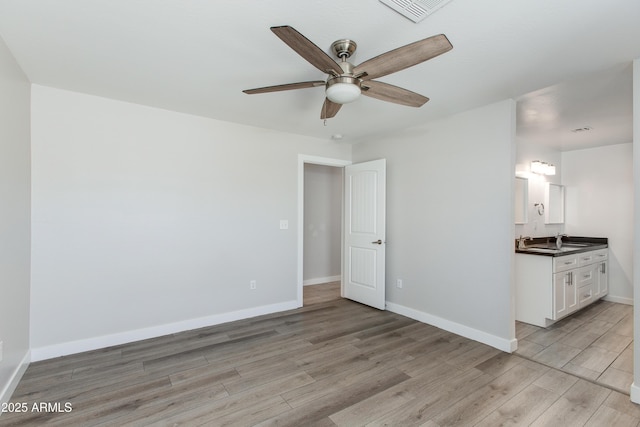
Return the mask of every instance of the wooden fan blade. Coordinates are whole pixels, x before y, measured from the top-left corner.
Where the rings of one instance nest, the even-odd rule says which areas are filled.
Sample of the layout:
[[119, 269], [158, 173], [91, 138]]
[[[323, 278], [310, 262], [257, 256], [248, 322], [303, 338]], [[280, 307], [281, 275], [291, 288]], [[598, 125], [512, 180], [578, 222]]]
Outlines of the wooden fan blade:
[[244, 93], [249, 94], [255, 94], [273, 92], [291, 90], [322, 86], [326, 84], [324, 81], [310, 81], [304, 82], [285, 84], [251, 89], [243, 90]]
[[340, 109], [342, 105], [342, 104], [335, 103], [331, 101], [327, 98], [325, 98], [325, 101], [322, 108], [320, 118], [323, 119], [333, 118], [337, 114]]
[[430, 100], [429, 98], [408, 90], [389, 84], [377, 81], [370, 80], [362, 83], [362, 88], [369, 88], [366, 90], [362, 90], [362, 94], [377, 99], [407, 106], [416, 107], [420, 107]]
[[361, 80], [369, 80], [390, 74], [410, 67], [435, 57], [452, 49], [453, 47], [445, 35], [439, 34], [390, 51], [368, 60], [355, 67], [353, 73], [357, 75], [363, 74]]
[[292, 27], [288, 26], [278, 26], [270, 28], [278, 37], [301, 56], [315, 67], [324, 73], [331, 74], [331, 70], [342, 75], [343, 71], [339, 64], [335, 62], [332, 58], [321, 49]]

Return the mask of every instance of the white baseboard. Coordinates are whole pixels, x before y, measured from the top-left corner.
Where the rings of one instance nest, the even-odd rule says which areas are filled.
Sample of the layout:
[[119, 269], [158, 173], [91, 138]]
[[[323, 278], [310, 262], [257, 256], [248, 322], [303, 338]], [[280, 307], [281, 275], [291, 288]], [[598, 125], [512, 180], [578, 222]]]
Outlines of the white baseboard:
[[505, 352], [513, 353], [517, 348], [517, 339], [509, 340], [454, 322], [426, 313], [394, 303], [386, 302], [386, 308], [390, 311], [439, 328], [478, 342], [491, 346]]
[[297, 300], [287, 302], [257, 307], [188, 320], [162, 325], [80, 340], [40, 347], [31, 349], [31, 361], [37, 361], [113, 346], [180, 332], [254, 317], [298, 308]]
[[18, 384], [28, 367], [31, 360], [31, 355], [30, 351], [27, 351], [24, 356], [20, 363], [16, 368], [11, 376], [9, 381], [3, 389], [0, 394], [0, 404], [9, 402], [10, 399]]
[[634, 305], [634, 301], [633, 298], [620, 297], [608, 295], [603, 298], [603, 300], [611, 302], [624, 304], [629, 305]]
[[630, 400], [636, 404], [640, 404], [640, 387], [637, 386], [635, 382], [633, 382], [630, 388]]
[[341, 279], [341, 275], [337, 275], [335, 276], [324, 277], [309, 279], [307, 279], [303, 281], [303, 286], [307, 286], [311, 285], [322, 284], [331, 282], [340, 281]]

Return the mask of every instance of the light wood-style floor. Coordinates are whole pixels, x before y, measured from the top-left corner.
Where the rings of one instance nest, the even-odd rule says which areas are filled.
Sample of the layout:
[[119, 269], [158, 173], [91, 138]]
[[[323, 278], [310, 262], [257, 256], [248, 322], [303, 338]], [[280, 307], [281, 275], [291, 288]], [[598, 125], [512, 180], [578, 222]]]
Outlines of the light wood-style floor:
[[305, 286], [303, 292], [303, 304], [305, 306], [338, 300], [341, 298], [340, 291], [341, 293], [341, 282], [338, 281], [317, 285]]
[[[57, 402], [73, 406], [69, 413], [4, 413], [0, 418], [0, 425], [109, 426], [185, 425], [190, 426], [335, 426], [494, 426], [505, 425], [564, 426], [639, 426], [640, 407], [631, 403], [625, 394], [516, 355], [509, 355], [487, 346], [387, 311], [379, 311], [347, 300], [317, 297], [316, 302], [299, 309], [31, 364], [14, 395], [12, 403]], [[314, 301], [313, 290], [322, 291], [314, 286], [305, 291], [305, 300]]]
[[633, 307], [628, 305], [599, 301], [545, 329], [524, 323], [516, 322], [516, 336], [518, 340], [518, 348], [516, 354], [612, 388], [628, 395], [633, 379]]

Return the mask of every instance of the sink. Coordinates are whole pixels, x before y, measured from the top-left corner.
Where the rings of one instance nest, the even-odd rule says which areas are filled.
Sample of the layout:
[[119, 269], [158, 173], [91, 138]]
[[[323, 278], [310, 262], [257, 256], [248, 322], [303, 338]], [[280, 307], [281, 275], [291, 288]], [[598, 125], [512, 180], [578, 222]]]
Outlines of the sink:
[[573, 251], [577, 249], [576, 247], [564, 246], [559, 249], [555, 248], [545, 247], [537, 247], [533, 246], [535, 247], [528, 247], [524, 249], [521, 249], [521, 251], [533, 252], [542, 253], [547, 253], [552, 254], [566, 252]]
[[566, 246], [567, 250], [573, 250], [593, 246], [593, 244], [587, 243], [577, 243], [571, 242], [563, 243], [560, 249], [557, 249], [555, 242], [551, 243], [539, 243], [525, 246], [524, 250], [535, 249], [540, 249], [554, 251], [562, 251]]
[[525, 245], [525, 249], [542, 249], [557, 250], [557, 248], [554, 241], [554, 243], [553, 244], [549, 243], [540, 243], [529, 245]]
[[546, 248], [530, 247], [529, 247], [526, 248], [521, 250], [529, 252], [548, 253], [557, 253], [561, 251], [557, 249]]

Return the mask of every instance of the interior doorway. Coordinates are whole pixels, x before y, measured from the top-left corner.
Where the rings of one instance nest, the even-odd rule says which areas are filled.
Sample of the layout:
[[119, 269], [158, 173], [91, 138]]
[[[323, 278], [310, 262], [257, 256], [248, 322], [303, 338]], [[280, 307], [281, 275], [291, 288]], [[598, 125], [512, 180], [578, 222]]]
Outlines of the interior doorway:
[[[324, 161], [310, 160], [301, 156], [299, 162], [298, 227], [298, 305], [303, 306], [303, 292], [304, 284], [325, 283], [341, 277], [340, 296], [382, 310], [386, 309], [385, 288], [386, 202], [386, 159], [379, 159], [353, 164], [347, 161], [324, 159]], [[332, 201], [317, 203], [313, 196], [324, 191], [317, 189], [307, 189], [305, 183], [305, 168], [307, 164], [329, 166], [329, 174], [336, 174], [334, 189], [329, 196]], [[335, 223], [335, 236], [330, 244], [323, 243], [321, 251], [325, 252], [324, 256], [311, 255], [305, 259], [305, 253], [308, 249], [305, 239], [311, 243], [317, 236], [313, 234], [327, 226], [319, 227], [314, 221], [330, 221]], [[334, 205], [334, 213], [319, 220], [305, 218], [305, 211], [318, 210], [326, 210], [322, 203]], [[322, 270], [309, 274], [305, 281], [306, 268], [304, 262], [317, 264], [319, 259], [327, 261], [331, 257], [333, 267], [327, 271], [325, 264], [321, 266]], [[336, 237], [339, 223], [340, 238]], [[342, 183], [339, 190], [337, 185], [338, 182]]]
[[298, 306], [304, 306], [304, 289], [324, 283], [334, 283], [331, 291], [335, 293], [336, 287], [335, 282], [339, 283], [340, 295], [342, 295], [342, 286], [341, 282], [342, 272], [343, 180], [343, 168], [351, 163], [350, 161], [301, 155], [299, 159], [298, 181], [299, 185], [298, 204]]
[[336, 298], [340, 296], [340, 285], [342, 274], [342, 237], [343, 171], [342, 167], [305, 163], [304, 168], [304, 194], [303, 269], [303, 305]]

